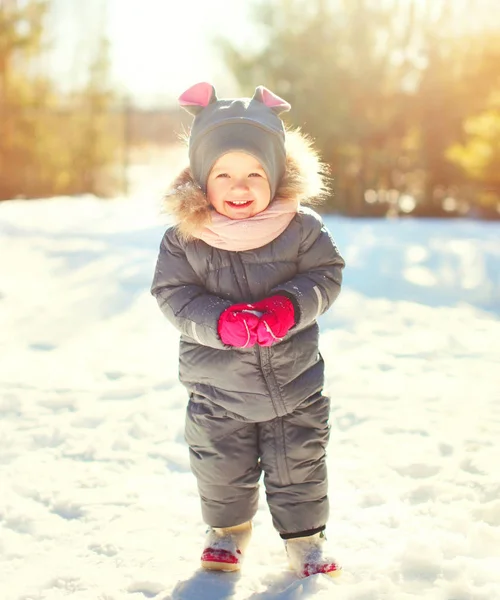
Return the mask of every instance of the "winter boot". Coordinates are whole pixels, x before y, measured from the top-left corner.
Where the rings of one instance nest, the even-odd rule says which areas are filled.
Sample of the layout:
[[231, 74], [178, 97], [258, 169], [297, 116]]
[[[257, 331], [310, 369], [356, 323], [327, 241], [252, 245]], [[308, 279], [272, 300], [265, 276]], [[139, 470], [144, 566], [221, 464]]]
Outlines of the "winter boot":
[[228, 571], [236, 571], [240, 569], [242, 560], [252, 532], [252, 523], [250, 521], [237, 526], [222, 528], [209, 528], [207, 535], [203, 552], [201, 558], [201, 566], [205, 569], [209, 570]]
[[326, 539], [324, 531], [313, 535], [285, 540], [286, 550], [291, 569], [295, 571], [298, 576], [302, 578], [321, 573], [334, 577], [339, 575], [341, 571], [341, 567], [334, 559], [324, 556], [323, 552]]

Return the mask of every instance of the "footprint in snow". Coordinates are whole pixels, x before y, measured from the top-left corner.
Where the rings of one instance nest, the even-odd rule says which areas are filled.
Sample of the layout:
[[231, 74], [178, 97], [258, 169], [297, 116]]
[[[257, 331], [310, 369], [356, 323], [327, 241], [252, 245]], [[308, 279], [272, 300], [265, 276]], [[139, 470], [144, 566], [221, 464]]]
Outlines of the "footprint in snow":
[[166, 587], [158, 582], [142, 581], [131, 583], [127, 590], [129, 594], [134, 594], [139, 593], [148, 598], [153, 598], [158, 595]]
[[436, 465], [430, 465], [422, 463], [415, 463], [415, 464], [393, 467], [399, 474], [403, 476], [407, 476], [416, 479], [422, 479], [434, 476], [442, 469]]
[[42, 343], [38, 343], [30, 344], [29, 347], [31, 350], [40, 351], [51, 351], [56, 349], [58, 347], [53, 344], [41, 342]]

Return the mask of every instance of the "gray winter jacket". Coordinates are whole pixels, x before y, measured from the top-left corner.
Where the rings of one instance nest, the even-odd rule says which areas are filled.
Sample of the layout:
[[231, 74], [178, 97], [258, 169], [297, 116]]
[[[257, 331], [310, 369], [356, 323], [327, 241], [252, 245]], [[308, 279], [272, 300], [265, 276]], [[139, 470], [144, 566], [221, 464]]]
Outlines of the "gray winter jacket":
[[[344, 262], [329, 232], [316, 212], [302, 206], [285, 231], [271, 243], [254, 250], [238, 252], [217, 249], [190, 235], [190, 215], [196, 214], [195, 219], [206, 218], [202, 204], [206, 201], [186, 170], [178, 179], [172, 193], [178, 224], [167, 230], [162, 241], [151, 290], [164, 314], [181, 333], [179, 355], [179, 378], [189, 392], [205, 398], [237, 418], [254, 422], [263, 422], [292, 412], [304, 400], [322, 390], [324, 383], [324, 362], [318, 350], [319, 329], [316, 319], [331, 306], [340, 291]], [[234, 303], [256, 301], [275, 294], [284, 294], [292, 300], [296, 309], [296, 324], [282, 340], [270, 347], [235, 348], [224, 345], [217, 334], [218, 320], [222, 312]], [[309, 196], [306, 184], [312, 178], [303, 170], [312, 164], [317, 175], [318, 165], [312, 160], [315, 156], [307, 145], [304, 151], [307, 157], [302, 160], [288, 150], [287, 174], [277, 195], [299, 194], [302, 205]], [[202, 206], [201, 213], [194, 210], [193, 206]]]

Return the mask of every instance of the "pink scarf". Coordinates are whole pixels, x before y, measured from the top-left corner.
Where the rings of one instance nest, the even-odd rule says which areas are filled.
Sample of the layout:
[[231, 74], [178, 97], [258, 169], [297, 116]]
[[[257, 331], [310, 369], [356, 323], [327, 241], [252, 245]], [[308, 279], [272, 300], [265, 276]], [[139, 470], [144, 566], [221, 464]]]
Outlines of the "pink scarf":
[[211, 221], [200, 229], [194, 232], [194, 236], [212, 246], [220, 249], [232, 251], [244, 251], [259, 248], [269, 243], [278, 237], [288, 226], [298, 210], [299, 202], [297, 198], [289, 199], [276, 199], [263, 211], [247, 219], [233, 220], [215, 211], [212, 212]]

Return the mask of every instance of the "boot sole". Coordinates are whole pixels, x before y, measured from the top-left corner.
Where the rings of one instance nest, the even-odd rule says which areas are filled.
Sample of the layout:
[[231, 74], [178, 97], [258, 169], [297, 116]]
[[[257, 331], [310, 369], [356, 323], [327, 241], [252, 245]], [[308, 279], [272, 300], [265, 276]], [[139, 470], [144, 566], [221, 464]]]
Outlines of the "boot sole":
[[206, 570], [218, 571], [227, 572], [234, 572], [240, 570], [240, 565], [236, 563], [235, 564], [218, 562], [206, 561], [202, 561], [201, 564], [202, 568]]
[[290, 565], [289, 564], [289, 569], [295, 573], [299, 578], [304, 579], [310, 577], [314, 575], [322, 574], [332, 578], [336, 578], [341, 576], [342, 572], [342, 568], [340, 567], [334, 570], [326, 572], [322, 572], [320, 571], [316, 573], [312, 573], [308, 575], [300, 574], [298, 574], [296, 570]]

